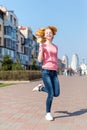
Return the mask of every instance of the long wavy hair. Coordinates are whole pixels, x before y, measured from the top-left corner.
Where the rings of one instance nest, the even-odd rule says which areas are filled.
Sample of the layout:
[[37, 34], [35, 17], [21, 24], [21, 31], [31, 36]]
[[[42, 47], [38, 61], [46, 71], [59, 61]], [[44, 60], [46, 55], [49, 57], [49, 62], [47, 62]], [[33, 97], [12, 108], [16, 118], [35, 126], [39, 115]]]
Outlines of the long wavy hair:
[[37, 39], [40, 38], [41, 38], [41, 41], [42, 43], [46, 41], [45, 36], [44, 38], [45, 32], [45, 30], [48, 29], [52, 30], [54, 36], [56, 34], [57, 30], [57, 28], [53, 26], [46, 26], [48, 27], [38, 29], [36, 32]]

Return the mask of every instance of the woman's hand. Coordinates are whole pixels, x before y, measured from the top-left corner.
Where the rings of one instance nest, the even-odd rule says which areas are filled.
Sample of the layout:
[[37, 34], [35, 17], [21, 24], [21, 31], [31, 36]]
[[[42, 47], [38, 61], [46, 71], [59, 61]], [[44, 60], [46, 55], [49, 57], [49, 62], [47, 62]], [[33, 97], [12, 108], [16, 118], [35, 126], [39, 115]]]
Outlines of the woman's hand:
[[41, 37], [37, 37], [37, 42], [40, 43], [41, 43], [42, 39]]
[[43, 58], [43, 43], [39, 42], [39, 47], [38, 60], [40, 62], [42, 62]]
[[42, 51], [43, 50], [42, 43], [43, 45], [42, 41], [42, 38], [41, 37], [37, 37], [37, 41], [39, 44], [39, 51]]

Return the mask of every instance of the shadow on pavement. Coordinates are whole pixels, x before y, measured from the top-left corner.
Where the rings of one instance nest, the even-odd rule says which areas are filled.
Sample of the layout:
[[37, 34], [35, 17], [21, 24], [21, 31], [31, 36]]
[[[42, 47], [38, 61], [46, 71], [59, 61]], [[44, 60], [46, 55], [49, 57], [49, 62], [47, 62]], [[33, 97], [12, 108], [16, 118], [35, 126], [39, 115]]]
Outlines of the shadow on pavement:
[[59, 116], [54, 117], [54, 119], [58, 118], [62, 118], [67, 117], [77, 116], [87, 113], [87, 109], [81, 109], [78, 111], [73, 112], [63, 111], [56, 111], [53, 113], [62, 113], [67, 115]]

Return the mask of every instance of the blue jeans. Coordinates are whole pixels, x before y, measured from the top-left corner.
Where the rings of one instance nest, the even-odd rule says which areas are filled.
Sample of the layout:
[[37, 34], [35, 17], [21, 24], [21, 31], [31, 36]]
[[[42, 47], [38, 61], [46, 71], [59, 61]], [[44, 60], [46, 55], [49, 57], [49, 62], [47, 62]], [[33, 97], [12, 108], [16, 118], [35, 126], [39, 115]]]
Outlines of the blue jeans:
[[57, 71], [52, 70], [42, 69], [41, 73], [42, 71], [42, 79], [45, 86], [42, 87], [41, 91], [47, 92], [48, 94], [46, 102], [46, 112], [50, 112], [51, 111], [51, 107], [53, 99], [53, 97], [55, 97], [59, 96], [60, 92], [60, 87], [58, 78], [57, 73]]

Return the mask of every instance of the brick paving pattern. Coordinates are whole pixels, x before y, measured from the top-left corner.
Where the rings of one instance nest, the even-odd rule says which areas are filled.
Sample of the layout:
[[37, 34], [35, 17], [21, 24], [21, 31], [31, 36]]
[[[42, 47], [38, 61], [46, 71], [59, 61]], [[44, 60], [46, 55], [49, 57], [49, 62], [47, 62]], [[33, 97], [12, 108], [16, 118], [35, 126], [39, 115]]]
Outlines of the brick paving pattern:
[[54, 98], [52, 106], [52, 114], [54, 117], [54, 121], [46, 121], [45, 118], [45, 109], [46, 93], [42, 92], [32, 92], [32, 90], [37, 84], [41, 82], [39, 79], [39, 81], [27, 82], [18, 83], [11, 86], [4, 87], [0, 88], [0, 130], [87, 130], [87, 76], [59, 76], [60, 85], [61, 89], [61, 93], [59, 97], [55, 98]]

